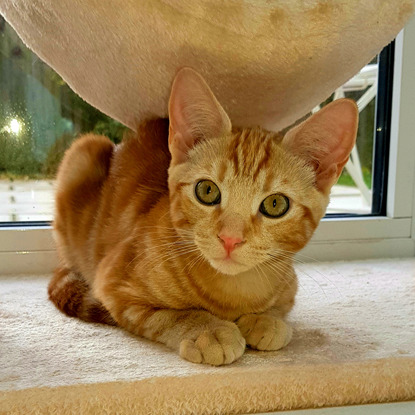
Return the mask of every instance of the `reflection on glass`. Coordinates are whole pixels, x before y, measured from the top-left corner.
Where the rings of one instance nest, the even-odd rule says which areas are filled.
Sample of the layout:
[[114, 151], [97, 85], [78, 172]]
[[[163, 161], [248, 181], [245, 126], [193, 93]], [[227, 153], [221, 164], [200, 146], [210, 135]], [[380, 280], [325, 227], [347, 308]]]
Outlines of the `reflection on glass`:
[[75, 137], [82, 133], [91, 131], [109, 136], [114, 142], [120, 142], [125, 128], [121, 125], [90, 106], [71, 90], [60, 77], [25, 46], [11, 27], [0, 17], [0, 194], [0, 222], [52, 220], [53, 214], [53, 179], [62, 156]]

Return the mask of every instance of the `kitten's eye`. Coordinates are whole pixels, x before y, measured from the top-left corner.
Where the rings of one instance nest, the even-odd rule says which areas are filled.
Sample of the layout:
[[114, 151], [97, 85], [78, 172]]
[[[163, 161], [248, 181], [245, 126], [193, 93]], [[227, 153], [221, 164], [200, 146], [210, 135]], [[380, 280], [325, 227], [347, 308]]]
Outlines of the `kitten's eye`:
[[202, 204], [209, 205], [214, 205], [220, 203], [221, 199], [221, 194], [217, 185], [213, 182], [209, 180], [201, 180], [196, 184], [195, 189], [195, 194], [197, 198]]
[[273, 194], [264, 199], [259, 208], [260, 212], [266, 216], [272, 218], [277, 218], [282, 216], [288, 211], [289, 207], [289, 199], [285, 196], [281, 194]]

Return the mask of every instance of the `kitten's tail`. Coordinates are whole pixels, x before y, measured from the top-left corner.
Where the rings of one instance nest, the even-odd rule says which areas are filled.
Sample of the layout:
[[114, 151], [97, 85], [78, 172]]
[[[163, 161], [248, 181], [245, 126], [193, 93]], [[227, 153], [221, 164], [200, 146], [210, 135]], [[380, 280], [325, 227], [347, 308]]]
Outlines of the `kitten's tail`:
[[101, 323], [112, 325], [116, 325], [110, 314], [100, 302], [92, 296], [90, 287], [81, 275], [66, 268], [57, 268], [53, 277], [49, 284], [48, 289], [49, 298], [59, 310], [71, 317], [77, 317], [85, 321]]

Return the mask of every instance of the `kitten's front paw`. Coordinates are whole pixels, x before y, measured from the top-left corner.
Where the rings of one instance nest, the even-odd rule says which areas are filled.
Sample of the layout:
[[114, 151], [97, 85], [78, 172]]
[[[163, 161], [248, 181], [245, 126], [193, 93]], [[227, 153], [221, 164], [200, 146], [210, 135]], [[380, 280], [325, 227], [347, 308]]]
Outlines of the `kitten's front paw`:
[[196, 363], [205, 363], [217, 366], [225, 364], [229, 364], [241, 357], [245, 351], [246, 343], [237, 326], [233, 323], [224, 321], [212, 327], [209, 327], [200, 331], [192, 338], [186, 338], [181, 341], [180, 346], [180, 356], [187, 360]]
[[240, 317], [237, 324], [242, 334], [246, 340], [247, 345], [254, 349], [266, 351], [277, 350], [285, 346], [290, 342], [292, 335], [292, 328], [282, 320], [274, 316], [257, 314], [247, 314]]

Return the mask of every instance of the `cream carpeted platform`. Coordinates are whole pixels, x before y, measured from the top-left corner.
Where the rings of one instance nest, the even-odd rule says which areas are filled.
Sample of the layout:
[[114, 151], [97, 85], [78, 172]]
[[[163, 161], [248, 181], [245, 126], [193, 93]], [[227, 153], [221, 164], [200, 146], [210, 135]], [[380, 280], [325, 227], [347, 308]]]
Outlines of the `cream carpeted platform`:
[[0, 277], [0, 414], [70, 413], [79, 414], [111, 413], [146, 414], [219, 414], [264, 412], [273, 410], [415, 399], [415, 258], [398, 260], [377, 260], [343, 263], [306, 264], [299, 269], [301, 287], [295, 308], [290, 317], [295, 333], [292, 343], [280, 352], [263, 352], [249, 351], [232, 366], [215, 368], [188, 363], [164, 347], [132, 336], [118, 328], [89, 324], [63, 316], [48, 302], [46, 292], [48, 276]]

